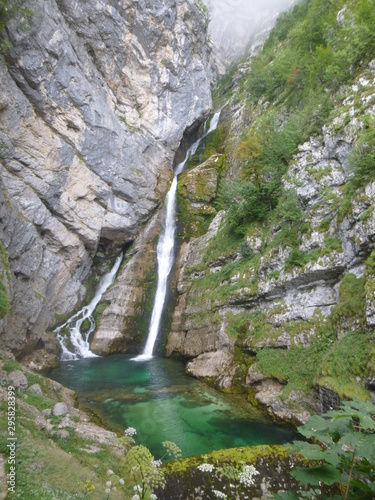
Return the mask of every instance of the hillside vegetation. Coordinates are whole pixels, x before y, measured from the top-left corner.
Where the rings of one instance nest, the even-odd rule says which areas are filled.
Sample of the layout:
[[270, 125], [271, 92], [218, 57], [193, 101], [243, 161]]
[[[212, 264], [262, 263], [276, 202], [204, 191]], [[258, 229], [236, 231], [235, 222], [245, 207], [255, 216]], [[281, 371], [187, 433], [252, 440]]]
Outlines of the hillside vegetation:
[[[215, 213], [223, 210], [215, 220], [217, 230], [199, 247], [199, 257], [184, 266], [183, 323], [186, 329], [210, 330], [212, 345], [218, 345], [218, 332], [223, 326], [232, 344], [232, 361], [241, 385], [245, 383], [243, 375], [250, 368], [246, 382], [252, 400], [265, 404], [274, 415], [305, 421], [308, 414], [324, 407], [322, 392], [332, 391], [340, 397], [369, 399], [374, 386], [375, 363], [374, 310], [374, 267], [375, 113], [375, 6], [374, 0], [344, 1], [309, 0], [301, 2], [279, 18], [260, 54], [254, 58], [245, 58], [218, 83], [214, 99], [217, 106], [223, 106], [222, 123], [204, 151], [197, 151], [197, 160], [203, 161], [213, 153], [221, 154], [218, 195], [210, 204]], [[200, 236], [215, 215], [207, 209], [205, 215], [191, 215], [185, 238]], [[170, 343], [169, 352], [181, 349]], [[182, 204], [181, 219], [187, 218]], [[223, 388], [223, 377], [215, 381]], [[270, 386], [274, 396], [265, 395]]]

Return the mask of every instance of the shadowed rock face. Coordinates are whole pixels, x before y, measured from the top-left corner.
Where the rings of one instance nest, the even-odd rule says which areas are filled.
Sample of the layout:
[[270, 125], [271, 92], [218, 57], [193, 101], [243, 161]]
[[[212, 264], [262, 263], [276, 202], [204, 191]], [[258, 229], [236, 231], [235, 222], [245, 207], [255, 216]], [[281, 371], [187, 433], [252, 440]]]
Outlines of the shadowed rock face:
[[136, 237], [142, 224], [149, 219], [165, 192], [172, 170], [172, 161], [185, 129], [204, 116], [211, 107], [210, 84], [212, 73], [204, 20], [192, 0], [181, 1], [36, 0], [32, 5], [33, 15], [26, 27], [15, 20], [8, 22], [7, 33], [10, 43], [7, 59], [0, 73], [0, 138], [1, 144], [0, 237], [9, 254], [10, 269], [13, 274], [9, 291], [13, 303], [12, 312], [2, 323], [2, 341], [17, 354], [24, 354], [37, 345], [45, 331], [56, 321], [55, 314], [68, 314], [83, 298], [86, 290], [82, 286], [89, 272], [93, 256], [101, 239], [110, 242], [113, 251]]

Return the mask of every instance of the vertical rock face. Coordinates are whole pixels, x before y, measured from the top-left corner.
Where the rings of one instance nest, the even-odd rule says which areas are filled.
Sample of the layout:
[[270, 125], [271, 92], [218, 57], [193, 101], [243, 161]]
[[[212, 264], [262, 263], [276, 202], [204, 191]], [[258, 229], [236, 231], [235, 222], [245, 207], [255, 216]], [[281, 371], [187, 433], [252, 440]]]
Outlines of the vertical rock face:
[[56, 322], [55, 314], [67, 314], [83, 299], [85, 291], [83, 285], [90, 269], [92, 258], [101, 240], [111, 244], [113, 251], [136, 237], [142, 224], [149, 219], [165, 192], [172, 170], [172, 161], [185, 129], [204, 116], [211, 107], [210, 84], [212, 73], [204, 21], [193, 0], [178, 1], [96, 0], [36, 0], [31, 7], [34, 12], [26, 26], [16, 20], [9, 21], [6, 31], [10, 44], [5, 63], [1, 62], [0, 86], [1, 160], [0, 237], [9, 254], [13, 304], [10, 315], [4, 320], [1, 341], [18, 354], [25, 353], [40, 343], [45, 330]]

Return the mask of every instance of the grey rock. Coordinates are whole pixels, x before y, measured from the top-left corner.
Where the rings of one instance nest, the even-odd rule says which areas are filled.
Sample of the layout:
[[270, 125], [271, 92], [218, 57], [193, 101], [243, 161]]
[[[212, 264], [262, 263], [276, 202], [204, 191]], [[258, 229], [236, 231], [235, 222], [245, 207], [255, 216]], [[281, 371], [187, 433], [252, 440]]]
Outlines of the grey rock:
[[28, 382], [26, 377], [23, 372], [19, 370], [15, 370], [8, 374], [8, 381], [10, 386], [11, 384], [14, 388], [27, 389], [28, 385]]
[[68, 412], [68, 408], [66, 404], [62, 402], [55, 404], [52, 412], [54, 416], [63, 416], [67, 414]]
[[215, 378], [222, 374], [233, 359], [229, 354], [223, 351], [215, 351], [201, 354], [192, 361], [187, 364], [186, 371], [192, 375], [199, 377], [206, 377]]
[[254, 364], [249, 367], [246, 378], [246, 386], [250, 386], [257, 383], [267, 379], [268, 377], [264, 375], [259, 371], [257, 369], [256, 365]]
[[66, 439], [70, 437], [70, 432], [66, 430], [59, 430], [53, 433], [53, 434], [61, 438], [62, 439]]
[[43, 416], [47, 417], [51, 416], [52, 412], [52, 410], [50, 409], [44, 409], [46, 410], [42, 410], [42, 412]]
[[39, 384], [36, 383], [29, 387], [29, 391], [37, 394], [42, 396], [43, 394], [43, 393]]
[[73, 428], [73, 430], [76, 426], [75, 422], [72, 421], [69, 414], [67, 414], [62, 420], [59, 425], [59, 429], [68, 428], [66, 427]]
[[335, 409], [340, 405], [341, 401], [340, 397], [336, 393], [330, 389], [324, 386], [318, 385], [318, 389], [320, 405], [320, 412], [325, 413], [328, 411]]
[[[31, 8], [38, 14], [30, 17], [29, 24], [21, 27], [18, 21], [9, 20], [7, 30], [10, 43], [7, 62], [2, 62], [0, 89], [2, 159], [0, 193], [0, 237], [9, 254], [12, 306], [10, 315], [0, 322], [0, 347], [8, 348], [17, 355], [28, 356], [38, 345], [47, 350], [44, 340], [56, 321], [56, 315], [66, 315], [82, 302], [86, 293], [84, 285], [90, 271], [92, 259], [101, 241], [114, 253], [137, 236], [142, 225], [151, 217], [165, 193], [172, 173], [173, 158], [186, 128], [205, 117], [212, 106], [210, 90], [213, 68], [204, 19], [193, 0], [155, 1], [150, 5], [134, 0], [125, 3], [90, 0], [36, 0]], [[59, 354], [56, 345], [52, 354]]]

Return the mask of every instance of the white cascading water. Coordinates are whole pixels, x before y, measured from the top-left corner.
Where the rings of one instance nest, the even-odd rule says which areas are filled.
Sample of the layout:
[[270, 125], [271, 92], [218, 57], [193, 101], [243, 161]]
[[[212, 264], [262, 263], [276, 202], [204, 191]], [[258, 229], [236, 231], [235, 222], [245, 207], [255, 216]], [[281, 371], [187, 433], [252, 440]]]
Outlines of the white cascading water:
[[132, 360], [139, 361], [148, 360], [152, 358], [155, 344], [158, 334], [167, 290], [167, 283], [169, 274], [172, 268], [174, 257], [174, 250], [176, 223], [176, 196], [178, 175], [182, 172], [189, 158], [194, 155], [199, 145], [208, 134], [217, 128], [220, 116], [220, 110], [212, 117], [209, 128], [206, 132], [206, 123], [204, 130], [204, 135], [199, 139], [189, 148], [183, 161], [176, 167], [173, 180], [165, 201], [166, 209], [166, 217], [164, 229], [160, 236], [157, 248], [158, 276], [157, 288], [156, 292], [147, 341], [143, 353]]
[[[64, 324], [54, 330], [62, 348], [62, 353], [61, 360], [76, 360], [82, 358], [99, 357], [90, 350], [89, 338], [95, 327], [95, 323], [92, 315], [102, 296], [107, 289], [113, 282], [121, 263], [123, 256], [122, 252], [117, 258], [112, 268], [101, 280], [94, 297], [87, 306], [84, 307], [74, 315]], [[80, 332], [82, 324], [85, 320], [89, 321], [90, 325], [88, 329], [85, 333]], [[64, 329], [69, 331], [69, 336], [63, 334], [62, 332]], [[67, 347], [68, 341], [75, 352], [73, 352]]]

